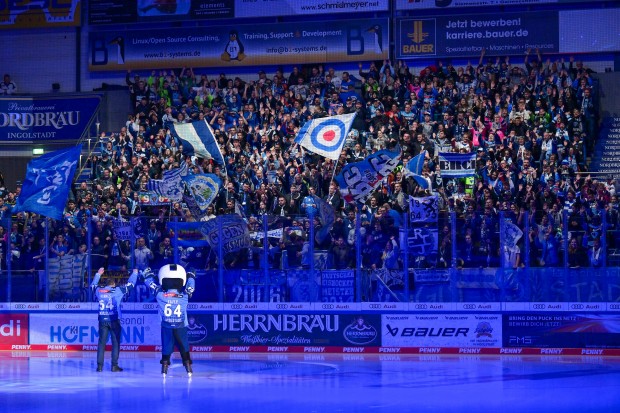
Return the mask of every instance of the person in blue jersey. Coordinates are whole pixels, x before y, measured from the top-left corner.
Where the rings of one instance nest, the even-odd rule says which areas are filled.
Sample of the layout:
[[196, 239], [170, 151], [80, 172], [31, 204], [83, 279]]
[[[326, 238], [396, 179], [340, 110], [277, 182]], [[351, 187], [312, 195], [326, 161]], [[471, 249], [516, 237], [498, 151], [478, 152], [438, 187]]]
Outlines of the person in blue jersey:
[[122, 372], [123, 370], [118, 364], [121, 336], [121, 326], [120, 322], [121, 314], [121, 302], [124, 296], [130, 293], [136, 284], [138, 275], [138, 270], [134, 269], [128, 281], [125, 285], [117, 286], [114, 277], [108, 277], [101, 285], [99, 284], [104, 273], [104, 268], [100, 268], [96, 274], [91, 285], [94, 289], [96, 298], [99, 305], [98, 311], [99, 327], [99, 337], [97, 355], [97, 372], [101, 372], [103, 369], [105, 348], [109, 335], [111, 335], [112, 345], [112, 372]]
[[183, 364], [189, 377], [193, 374], [187, 333], [188, 321], [187, 312], [188, 302], [195, 289], [195, 277], [193, 273], [185, 271], [182, 266], [175, 264], [168, 264], [160, 268], [158, 275], [159, 285], [154, 281], [154, 274], [149, 270], [144, 271], [145, 284], [154, 291], [157, 300], [161, 322], [162, 356], [161, 363], [162, 367], [161, 372], [165, 377], [168, 373], [172, 353], [176, 344], [182, 359]]

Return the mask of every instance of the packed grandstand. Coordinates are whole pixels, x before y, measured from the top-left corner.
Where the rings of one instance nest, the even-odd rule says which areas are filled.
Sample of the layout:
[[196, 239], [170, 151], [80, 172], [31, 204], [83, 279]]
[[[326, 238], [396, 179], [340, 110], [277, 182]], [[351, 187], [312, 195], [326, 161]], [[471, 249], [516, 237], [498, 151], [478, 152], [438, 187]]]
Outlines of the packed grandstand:
[[[571, 56], [552, 61], [529, 49], [524, 64], [512, 64], [509, 58], [486, 58], [483, 52], [478, 62], [457, 67], [439, 62], [414, 73], [403, 60], [359, 64], [359, 72], [336, 72], [321, 65], [295, 66], [290, 74], [277, 71], [272, 77], [261, 71], [253, 78], [207, 77], [190, 68], [153, 72], [146, 77], [127, 72], [126, 82], [134, 110], [121, 130], [101, 132], [84, 166], [89, 175], [75, 185], [67, 203], [63, 220], [48, 220], [36, 214], [11, 211], [21, 188], [2, 188], [0, 200], [0, 251], [2, 266], [18, 274], [44, 270], [51, 260], [91, 253], [89, 267], [125, 271], [133, 267], [160, 266], [180, 258], [196, 269], [309, 268], [308, 250], [326, 251], [326, 268], [402, 269], [406, 266], [423, 268], [544, 267], [598, 267], [604, 264], [602, 249], [615, 245], [615, 237], [602, 235], [602, 229], [613, 230], [619, 225], [616, 182], [588, 174], [588, 157], [592, 154], [598, 129], [598, 87], [591, 70]], [[177, 242], [172, 223], [205, 222], [230, 213], [242, 216], [252, 234], [277, 228], [281, 231], [252, 237], [252, 247], [222, 255], [208, 246], [192, 247]], [[221, 181], [219, 192], [203, 215], [197, 217], [186, 202], [146, 202], [141, 198], [165, 172], [186, 168], [189, 174], [215, 174]], [[384, 150], [400, 153], [398, 165], [374, 187], [364, 203], [347, 202], [344, 189], [335, 178], [345, 167]], [[310, 120], [353, 113], [357, 114], [337, 162], [311, 152], [294, 140], [302, 127]], [[429, 254], [400, 254], [408, 237], [401, 235], [412, 200], [436, 196], [435, 246]], [[212, 128], [225, 163], [184, 154], [182, 144], [169, 129], [196, 120], [206, 121]], [[475, 154], [475, 174], [466, 178], [442, 175], [439, 153]], [[323, 218], [308, 213], [307, 200], [315, 195], [333, 208], [334, 218], [320, 238], [309, 235], [327, 225]], [[523, 236], [506, 248], [501, 229], [506, 221], [519, 228]], [[117, 221], [131, 222], [137, 238], [119, 236]], [[422, 153], [421, 173], [415, 177], [406, 165]]]

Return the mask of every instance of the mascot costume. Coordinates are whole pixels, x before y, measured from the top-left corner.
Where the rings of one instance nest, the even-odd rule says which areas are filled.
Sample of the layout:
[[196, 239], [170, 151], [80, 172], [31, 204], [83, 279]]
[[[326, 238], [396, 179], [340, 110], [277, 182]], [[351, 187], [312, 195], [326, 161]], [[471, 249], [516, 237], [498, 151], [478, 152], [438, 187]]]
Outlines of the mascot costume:
[[190, 356], [187, 332], [188, 321], [187, 312], [188, 302], [195, 289], [195, 275], [185, 270], [182, 266], [175, 264], [167, 264], [160, 269], [158, 275], [159, 285], [154, 281], [155, 276], [150, 269], [146, 269], [143, 274], [146, 285], [153, 290], [156, 298], [161, 319], [162, 356], [161, 363], [162, 367], [161, 371], [164, 378], [168, 373], [168, 369], [170, 365], [170, 359], [176, 344], [182, 359], [183, 364], [189, 377], [193, 376], [192, 363]]

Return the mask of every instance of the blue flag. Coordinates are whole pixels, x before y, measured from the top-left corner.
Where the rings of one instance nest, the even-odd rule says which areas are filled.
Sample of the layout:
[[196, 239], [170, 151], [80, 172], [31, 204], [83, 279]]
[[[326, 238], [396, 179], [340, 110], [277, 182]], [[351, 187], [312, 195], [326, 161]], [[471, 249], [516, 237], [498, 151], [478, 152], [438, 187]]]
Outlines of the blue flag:
[[30, 161], [27, 166], [26, 177], [22, 186], [22, 190], [13, 209], [14, 212], [27, 211], [58, 220], [63, 219], [63, 213], [73, 178], [82, 149], [82, 144], [71, 148], [48, 153]]
[[384, 149], [370, 155], [362, 161], [348, 164], [342, 169], [342, 171], [335, 179], [339, 184], [341, 193], [346, 203], [364, 203], [370, 196], [382, 183], [384, 179], [398, 166], [400, 159], [400, 148], [393, 151]]
[[403, 172], [405, 176], [411, 176], [422, 188], [427, 189], [429, 188], [429, 184], [427, 180], [421, 175], [423, 170], [424, 162], [427, 151], [422, 151], [421, 153], [411, 159], [406, 165]]
[[315, 240], [320, 243], [321, 243], [326, 239], [330, 232], [332, 228], [335, 221], [335, 212], [332, 206], [322, 199], [315, 195], [313, 195], [314, 200], [318, 211], [318, 216], [321, 226], [315, 235]]
[[223, 156], [215, 138], [213, 131], [210, 126], [206, 121], [198, 121], [190, 123], [176, 124], [170, 125], [170, 130], [173, 136], [177, 137], [181, 142], [183, 146], [183, 153], [187, 155], [194, 155], [201, 158], [208, 159], [212, 159], [220, 165], [224, 165], [224, 161]]
[[182, 161], [180, 167], [164, 171], [163, 175], [163, 179], [159, 180], [152, 179], [147, 182], [147, 189], [159, 196], [164, 198], [169, 202], [171, 201], [178, 202], [182, 200], [183, 194], [182, 178], [186, 176], [188, 172], [188, 165]]
[[421, 153], [414, 157], [408, 162], [406, 166], [406, 170], [411, 173], [417, 175], [421, 175], [422, 173], [423, 168], [424, 164], [424, 161], [427, 151], [422, 151]]
[[195, 201], [197, 206], [202, 214], [206, 213], [207, 207], [211, 204], [218, 194], [221, 186], [221, 182], [220, 178], [213, 174], [197, 174], [193, 175], [188, 175], [182, 178], [182, 179], [186, 184], [191, 194], [191, 196]]

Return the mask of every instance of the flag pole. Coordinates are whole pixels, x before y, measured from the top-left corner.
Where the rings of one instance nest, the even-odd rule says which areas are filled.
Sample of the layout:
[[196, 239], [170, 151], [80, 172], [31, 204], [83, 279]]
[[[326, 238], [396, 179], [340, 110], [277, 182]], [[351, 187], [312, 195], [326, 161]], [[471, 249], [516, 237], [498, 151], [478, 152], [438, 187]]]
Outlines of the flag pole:
[[334, 161], [334, 166], [331, 179], [330, 182], [330, 184], [334, 181], [336, 170], [338, 166], [340, 160], [339, 157], [337, 161]]

